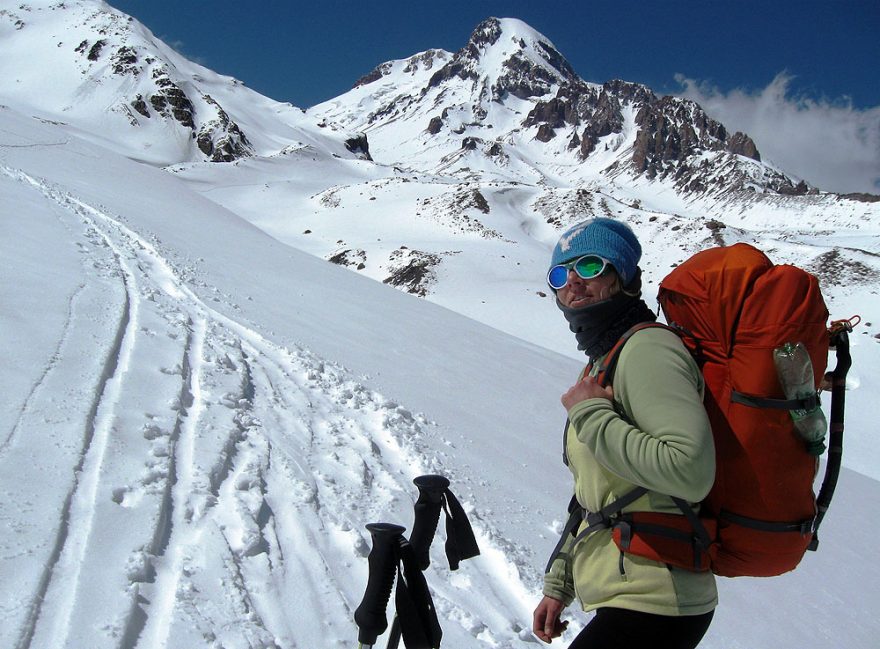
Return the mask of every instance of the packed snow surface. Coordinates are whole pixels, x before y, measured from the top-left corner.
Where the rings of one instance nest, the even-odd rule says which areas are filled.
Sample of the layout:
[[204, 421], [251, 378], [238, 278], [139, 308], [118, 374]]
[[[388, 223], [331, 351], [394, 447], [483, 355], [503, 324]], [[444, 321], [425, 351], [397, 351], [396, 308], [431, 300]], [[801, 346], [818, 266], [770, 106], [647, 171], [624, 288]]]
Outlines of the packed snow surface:
[[[451, 574], [438, 541], [427, 575], [444, 628], [444, 647], [515, 647], [531, 645], [530, 612], [539, 595], [541, 569], [563, 517], [568, 480], [559, 458], [559, 429], [565, 416], [556, 402], [580, 364], [280, 244], [246, 222], [194, 193], [171, 174], [139, 165], [71, 136], [61, 128], [4, 110], [0, 111], [0, 189], [4, 203], [0, 334], [7, 345], [2, 384], [3, 430], [0, 435], [2, 622], [3, 647], [351, 647], [358, 632], [351, 619], [367, 581], [368, 523], [382, 520], [411, 526], [415, 476], [428, 473], [446, 474], [471, 516], [483, 553]], [[823, 531], [821, 549], [792, 574], [769, 580], [721, 580], [721, 603], [705, 647], [747, 647], [870, 646], [877, 634], [877, 563], [864, 558], [878, 520], [878, 485], [874, 479], [846, 470]], [[857, 344], [851, 409], [862, 411], [875, 359]], [[876, 467], [876, 444], [865, 443], [861, 465]]]
[[[353, 614], [367, 585], [368, 523], [382, 521], [412, 527], [417, 475], [444, 474], [472, 520], [482, 554], [449, 571], [440, 527], [426, 574], [444, 631], [443, 647], [520, 649], [540, 644], [529, 632], [546, 559], [561, 530], [571, 485], [561, 461], [562, 395], [585, 362], [544, 284], [547, 258], [561, 228], [586, 213], [613, 216], [633, 225], [644, 244], [645, 295], [650, 304], [667, 269], [706, 245], [744, 241], [759, 245], [778, 263], [797, 263], [819, 274], [833, 318], [862, 314], [852, 338], [843, 475], [820, 535], [821, 545], [794, 573], [771, 579], [719, 579], [721, 603], [703, 646], [712, 649], [874, 648], [879, 633], [880, 565], [871, 558], [880, 519], [880, 447], [873, 435], [880, 354], [877, 334], [880, 234], [877, 206], [825, 194], [796, 198], [768, 195], [708, 199], [678, 194], [668, 184], [600, 175], [634, 140], [634, 115], [585, 162], [541, 146], [518, 128], [528, 103], [515, 97], [488, 103], [487, 125], [473, 123], [472, 96], [460, 86], [449, 86], [449, 127], [470, 134], [493, 128], [506, 155], [496, 159], [424, 133], [440, 91], [371, 126], [361, 120], [391, 98], [417, 91], [453, 55], [436, 49], [389, 65], [387, 76], [304, 113], [185, 60], [139, 25], [99, 2], [0, 4], [0, 71], [15, 82], [0, 89], [0, 336], [5, 345], [0, 390], [0, 647], [27, 649], [329, 648], [357, 646]], [[107, 50], [125, 43], [190, 91], [200, 110], [218, 110], [202, 96], [209, 92], [249, 134], [254, 154], [226, 165], [199, 161], [187, 130], [156, 114], [134, 126], [121, 95], [148, 88], [145, 75], [125, 78], [72, 51], [99, 28], [107, 32]], [[429, 263], [422, 299], [384, 284], [401, 261]], [[351, 129], [367, 130], [374, 160], [345, 148]], [[517, 20], [502, 20], [505, 33], [531, 44], [541, 36]], [[511, 41], [501, 39], [482, 64], [497, 67]], [[568, 642], [589, 617], [571, 609]]]

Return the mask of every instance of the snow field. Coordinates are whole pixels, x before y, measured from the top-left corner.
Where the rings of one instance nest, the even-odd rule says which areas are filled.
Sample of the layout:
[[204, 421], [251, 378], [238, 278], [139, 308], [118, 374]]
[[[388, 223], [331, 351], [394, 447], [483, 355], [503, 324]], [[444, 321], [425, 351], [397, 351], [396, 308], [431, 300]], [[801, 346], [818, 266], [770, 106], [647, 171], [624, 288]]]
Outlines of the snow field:
[[[45, 561], [43, 581], [27, 610], [12, 611], [19, 646], [177, 647], [183, 639], [226, 646], [347, 646], [351, 636], [351, 615], [363, 588], [369, 541], [362, 524], [392, 515], [405, 522], [411, 515], [413, 476], [444, 471], [443, 463], [419, 446], [431, 422], [351, 380], [341, 370], [302, 350], [285, 350], [208, 307], [185, 286], [155, 247], [112, 216], [35, 177], [6, 173], [39, 194], [81, 239], [85, 266], [100, 267], [111, 283], [116, 304], [101, 337], [103, 360], [88, 428], [65, 504], [56, 548]], [[434, 595], [443, 618], [460, 621], [464, 634], [497, 644], [499, 624], [512, 638], [521, 635], [529, 594], [514, 567], [501, 572], [495, 587], [475, 589], [465, 567], [445, 586], [449, 571], [434, 567], [429, 579], [439, 585]], [[504, 563], [506, 541], [477, 515], [474, 520], [490, 571]], [[350, 567], [355, 578], [340, 580], [339, 561]], [[218, 576], [222, 585], [220, 597], [210, 591]], [[216, 624], [221, 618], [238, 620], [232, 628]], [[446, 561], [435, 548], [434, 566]], [[90, 586], [102, 583], [101, 595]]]

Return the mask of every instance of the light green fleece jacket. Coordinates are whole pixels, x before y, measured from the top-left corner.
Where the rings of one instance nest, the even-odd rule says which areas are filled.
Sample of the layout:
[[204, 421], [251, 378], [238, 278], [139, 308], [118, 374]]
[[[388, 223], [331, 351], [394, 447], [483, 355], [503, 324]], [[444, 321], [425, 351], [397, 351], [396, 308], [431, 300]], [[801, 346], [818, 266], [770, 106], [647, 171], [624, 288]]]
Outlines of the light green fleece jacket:
[[[624, 510], [681, 513], [669, 497], [674, 495], [694, 504], [705, 498], [713, 483], [715, 471], [714, 445], [710, 425], [702, 401], [703, 377], [690, 354], [675, 334], [662, 328], [649, 328], [635, 333], [622, 349], [613, 379], [614, 402], [598, 398], [578, 402], [568, 411], [570, 422], [566, 437], [566, 452], [574, 479], [576, 498], [585, 509], [595, 512], [641, 485], [651, 490]], [[544, 578], [544, 594], [569, 604], [577, 597], [586, 612], [601, 607], [614, 607], [664, 615], [694, 615], [709, 612], [718, 604], [715, 580], [711, 572], [692, 572], [620, 552], [607, 528], [592, 533], [572, 547], [572, 535]]]

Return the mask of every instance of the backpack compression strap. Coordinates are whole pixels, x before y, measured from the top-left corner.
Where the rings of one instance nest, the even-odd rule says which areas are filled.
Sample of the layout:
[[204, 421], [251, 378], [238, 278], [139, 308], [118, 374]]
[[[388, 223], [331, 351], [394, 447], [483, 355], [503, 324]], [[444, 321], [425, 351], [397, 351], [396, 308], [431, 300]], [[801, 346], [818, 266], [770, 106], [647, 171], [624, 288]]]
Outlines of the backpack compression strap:
[[813, 538], [808, 550], [816, 550], [818, 546], [817, 531], [829, 507], [838, 479], [841, 466], [843, 446], [846, 377], [852, 363], [848, 334], [853, 328], [853, 320], [832, 322], [831, 333], [831, 344], [835, 348], [837, 363], [835, 369], [831, 372], [832, 388], [828, 457], [824, 479], [817, 500], [817, 513], [813, 525]]

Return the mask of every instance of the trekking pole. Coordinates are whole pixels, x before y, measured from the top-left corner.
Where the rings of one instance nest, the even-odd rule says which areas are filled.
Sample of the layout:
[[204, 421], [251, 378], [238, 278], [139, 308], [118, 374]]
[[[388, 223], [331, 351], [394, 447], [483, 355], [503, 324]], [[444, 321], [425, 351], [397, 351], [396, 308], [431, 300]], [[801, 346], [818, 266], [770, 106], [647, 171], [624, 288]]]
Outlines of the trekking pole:
[[367, 586], [362, 601], [355, 611], [354, 618], [359, 629], [358, 640], [360, 649], [369, 649], [375, 644], [377, 639], [387, 628], [386, 611], [398, 566], [398, 549], [405, 527], [388, 523], [372, 523], [365, 526], [372, 536], [372, 548], [368, 557], [369, 573]]
[[[409, 541], [419, 566], [422, 571], [426, 570], [430, 564], [429, 550], [434, 538], [439, 521], [442, 504], [443, 495], [450, 484], [448, 479], [439, 475], [423, 475], [412, 480], [419, 490], [419, 497], [414, 506], [414, 522]], [[386, 649], [398, 649], [401, 633], [399, 616], [395, 614], [392, 624]]]
[[437, 475], [424, 475], [415, 478], [413, 482], [419, 488], [419, 497], [414, 507], [414, 522], [410, 539], [410, 543], [416, 555], [420, 568], [424, 571], [430, 566], [429, 550], [434, 538], [439, 521], [443, 497], [450, 484], [449, 480], [443, 476]]
[[834, 370], [830, 372], [831, 384], [831, 399], [828, 458], [824, 479], [817, 500], [817, 513], [813, 526], [813, 538], [808, 549], [816, 550], [819, 544], [817, 533], [819, 527], [828, 509], [838, 481], [842, 461], [843, 443], [846, 378], [852, 362], [848, 335], [860, 320], [857, 315], [850, 319], [833, 322], [831, 328], [831, 344], [835, 349], [837, 362]]

